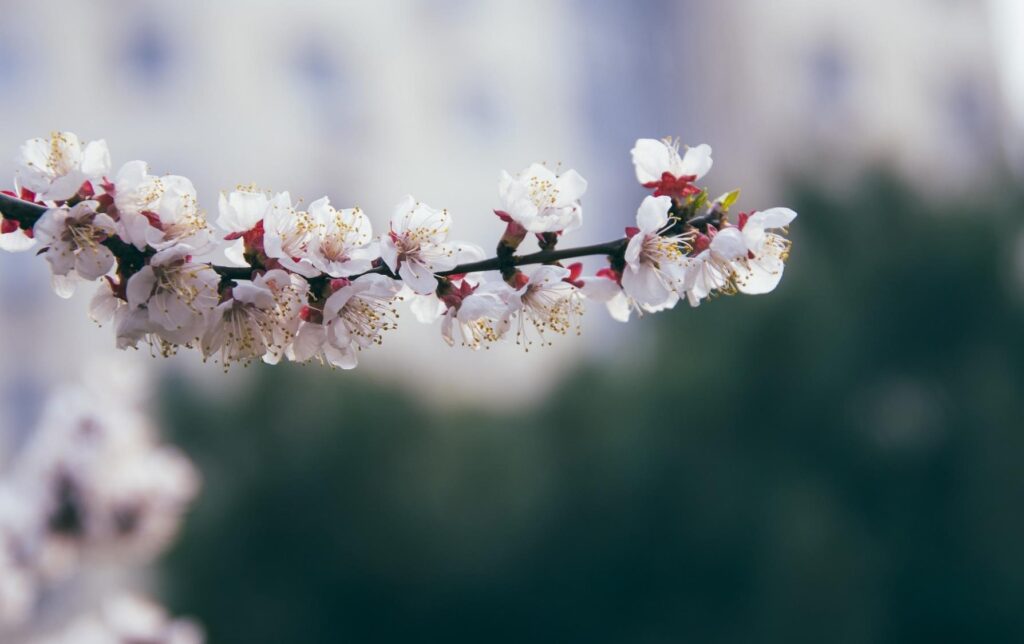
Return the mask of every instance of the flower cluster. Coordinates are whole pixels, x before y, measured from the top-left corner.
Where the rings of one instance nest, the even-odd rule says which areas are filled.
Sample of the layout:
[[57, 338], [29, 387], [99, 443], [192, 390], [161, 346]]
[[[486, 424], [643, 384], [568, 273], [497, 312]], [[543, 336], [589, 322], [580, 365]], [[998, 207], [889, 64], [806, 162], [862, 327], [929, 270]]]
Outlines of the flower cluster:
[[124, 397], [76, 388], [62, 391], [50, 401], [41, 423], [6, 472], [0, 471], [0, 640], [4, 625], [18, 625], [33, 616], [40, 595], [77, 576], [86, 564], [146, 562], [162, 552], [176, 534], [185, 511], [198, 490], [199, 476], [188, 459], [177, 450], [160, 444], [144, 416], [125, 403]]
[[[683, 149], [673, 140], [640, 139], [631, 152], [638, 182], [653, 193], [644, 199], [623, 238], [592, 246], [559, 250], [558, 242], [583, 224], [582, 199], [588, 184], [576, 171], [558, 172], [538, 163], [517, 174], [501, 173], [496, 214], [505, 225], [494, 258], [486, 259], [478, 246], [451, 240], [452, 214], [406, 196], [396, 207], [385, 230], [375, 234], [369, 218], [359, 207], [337, 209], [326, 196], [304, 207], [286, 192], [270, 193], [245, 185], [220, 196], [217, 216], [212, 224], [199, 206], [193, 183], [181, 176], [153, 176], [145, 162], [131, 161], [114, 172], [103, 140], [84, 144], [71, 133], [55, 133], [48, 139], [34, 139], [23, 145], [15, 190], [0, 196], [0, 249], [23, 250], [36, 245], [51, 266], [55, 291], [67, 297], [81, 281], [100, 281], [91, 309], [95, 320], [113, 325], [119, 348], [147, 345], [162, 355], [191, 346], [223, 364], [315, 360], [346, 369], [357, 365], [359, 352], [377, 344], [397, 325], [399, 303], [408, 301], [417, 320], [440, 323], [443, 340], [477, 349], [509, 337], [525, 347], [549, 343], [551, 336], [576, 330], [587, 298], [605, 303], [615, 320], [671, 308], [684, 298], [693, 306], [716, 294], [767, 293], [779, 283], [790, 246], [782, 233], [797, 214], [783, 207], [728, 216], [738, 191], [713, 199], [697, 183], [712, 167], [711, 148], [706, 145]], [[566, 260], [591, 255], [606, 256], [607, 263], [584, 276], [582, 263], [562, 264]], [[532, 234], [540, 251], [518, 255], [521, 245]], [[222, 256], [230, 265], [212, 263]]]

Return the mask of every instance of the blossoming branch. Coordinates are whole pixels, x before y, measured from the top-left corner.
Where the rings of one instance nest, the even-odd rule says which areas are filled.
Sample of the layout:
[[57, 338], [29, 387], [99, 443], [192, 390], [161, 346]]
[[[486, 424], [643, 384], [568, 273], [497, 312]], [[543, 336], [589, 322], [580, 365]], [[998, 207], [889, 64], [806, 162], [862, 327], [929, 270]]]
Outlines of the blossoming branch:
[[[202, 484], [196, 467], [182, 452], [161, 442], [156, 428], [142, 412], [136, 394], [137, 378], [123, 375], [119, 378], [105, 378], [103, 383], [60, 388], [46, 406], [40, 422], [10, 458], [0, 463], [0, 641], [7, 642], [24, 628], [53, 621], [53, 609], [67, 608], [69, 596], [85, 585], [90, 574], [150, 562], [164, 552], [177, 535], [185, 514]], [[168, 618], [159, 608], [139, 598], [126, 596], [112, 599], [100, 616], [84, 617], [65, 636], [53, 638], [53, 642], [91, 642], [130, 641], [160, 644], [200, 644], [203, 639], [193, 624]]]
[[[738, 190], [713, 199], [697, 183], [713, 166], [709, 145], [683, 148], [671, 140], [639, 139], [631, 152], [637, 180], [650, 191], [622, 238], [590, 246], [559, 248], [560, 242], [583, 224], [582, 198], [588, 183], [573, 169], [560, 174], [538, 163], [515, 175], [501, 173], [496, 214], [504, 228], [491, 259], [476, 245], [449, 240], [452, 215], [406, 196], [395, 208], [387, 231], [376, 236], [367, 215], [358, 208], [336, 208], [326, 196], [301, 209], [287, 192], [272, 194], [247, 185], [219, 197], [217, 220], [211, 225], [200, 207], [193, 184], [184, 176], [153, 176], [145, 162], [132, 160], [114, 173], [105, 141], [82, 142], [72, 133], [56, 132], [48, 139], [32, 139], [22, 146], [14, 191], [0, 193], [0, 249], [19, 251], [35, 247], [49, 261], [57, 294], [68, 297], [80, 281], [100, 282], [90, 310], [97, 322], [112, 322], [120, 349], [145, 343], [166, 356], [184, 345], [229, 365], [239, 362], [319, 361], [346, 369], [356, 367], [358, 352], [381, 343], [385, 333], [397, 328], [399, 302], [407, 302], [419, 322], [439, 322], [444, 341], [477, 349], [508, 338], [526, 347], [577, 329], [585, 299], [603, 303], [616, 320], [672, 308], [683, 298], [693, 306], [716, 294], [770, 293], [780, 281], [791, 244], [781, 234], [797, 214], [786, 207], [730, 215]], [[564, 260], [602, 255], [608, 264], [586, 276], [581, 263]], [[528, 254], [517, 253], [527, 236], [535, 235], [541, 250]]]

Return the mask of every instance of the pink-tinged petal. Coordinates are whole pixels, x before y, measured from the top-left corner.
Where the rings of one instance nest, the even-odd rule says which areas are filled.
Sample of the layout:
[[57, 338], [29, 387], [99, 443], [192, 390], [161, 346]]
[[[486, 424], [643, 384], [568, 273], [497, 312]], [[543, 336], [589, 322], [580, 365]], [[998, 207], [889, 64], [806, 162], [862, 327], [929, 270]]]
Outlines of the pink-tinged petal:
[[440, 327], [442, 338], [447, 345], [451, 347], [454, 346], [454, 330], [455, 316], [453, 310], [449, 310], [443, 317]]
[[49, 163], [50, 143], [47, 139], [35, 138], [25, 142], [20, 149], [19, 163], [26, 171], [20, 178], [26, 187], [37, 193], [47, 187], [50, 182], [46, 172]]
[[145, 266], [129, 278], [126, 287], [126, 295], [129, 306], [133, 309], [137, 309], [148, 301], [156, 285], [156, 276], [151, 266]]
[[625, 323], [629, 321], [632, 313], [632, 308], [626, 295], [620, 291], [617, 295], [606, 302], [606, 307], [609, 313], [614, 320]]
[[148, 319], [148, 313], [143, 309], [134, 310], [120, 309], [115, 316], [116, 345], [119, 350], [137, 346], [139, 340], [151, 331]]
[[429, 245], [421, 250], [418, 256], [420, 261], [432, 272], [436, 273], [451, 270], [457, 265], [456, 251], [453, 245], [449, 244]]
[[406, 195], [395, 207], [390, 222], [391, 230], [400, 235], [408, 231], [408, 223], [417, 205], [415, 198], [410, 195]]
[[55, 274], [51, 276], [51, 285], [57, 296], [66, 299], [72, 297], [76, 289], [77, 280], [75, 276], [71, 275], [59, 275]]
[[676, 176], [682, 176], [695, 175], [698, 180], [706, 175], [710, 170], [713, 164], [712, 156], [712, 148], [706, 144], [702, 144], [687, 149], [683, 157], [681, 169]]
[[65, 276], [76, 267], [76, 256], [68, 244], [63, 242], [56, 242], [51, 245], [45, 255], [45, 258], [50, 265], [52, 273], [56, 276]]
[[381, 259], [392, 272], [397, 272], [398, 268], [398, 250], [393, 240], [389, 237], [383, 237], [380, 244]]
[[654, 234], [664, 228], [668, 223], [668, 213], [672, 206], [672, 198], [665, 196], [658, 197], [648, 196], [644, 198], [637, 212], [637, 225], [642, 233]]
[[671, 170], [672, 151], [664, 142], [654, 139], [639, 139], [631, 151], [632, 158], [639, 183], [644, 184], [661, 180], [663, 173]]
[[622, 293], [622, 289], [615, 281], [600, 277], [593, 276], [583, 277], [583, 286], [581, 290], [585, 297], [601, 302], [608, 302], [617, 296]]
[[97, 213], [93, 219], [92, 225], [96, 228], [110, 235], [115, 235], [117, 232], [116, 222], [108, 215], [104, 213]]
[[147, 246], [151, 237], [150, 230], [152, 229], [160, 236], [158, 231], [152, 227], [150, 220], [142, 214], [128, 211], [120, 213], [120, 224], [119, 235], [125, 241], [133, 245], [140, 250], [144, 250]]
[[325, 349], [325, 355], [330, 363], [334, 366], [347, 370], [354, 369], [358, 364], [358, 358], [357, 351], [349, 346], [338, 348], [328, 345]]
[[106, 324], [114, 320], [114, 317], [119, 307], [120, 301], [114, 296], [109, 283], [104, 279], [100, 284], [90, 301], [88, 312], [90, 317], [98, 324]]
[[559, 205], [568, 205], [580, 199], [586, 191], [588, 186], [587, 182], [579, 173], [574, 170], [569, 170], [559, 176], [556, 183], [558, 189]]
[[307, 260], [304, 259], [297, 261], [291, 258], [285, 257], [277, 260], [284, 267], [300, 275], [307, 277], [317, 277], [322, 273], [318, 269]]
[[526, 268], [522, 271], [528, 276], [530, 284], [556, 284], [568, 277], [570, 273], [568, 269], [560, 266], [548, 265], [537, 265], [532, 267]]
[[243, 191], [234, 191], [227, 195], [221, 194], [218, 205], [219, 213], [217, 224], [223, 231], [240, 233], [251, 230], [265, 217], [270, 206], [270, 201], [265, 193], [242, 190]]
[[630, 238], [624, 256], [624, 260], [630, 267], [635, 269], [639, 267], [639, 260], [645, 240], [645, 234], [637, 234]]
[[787, 226], [797, 217], [797, 213], [789, 208], [781, 207], [777, 207], [761, 211], [759, 211], [750, 216], [744, 229], [745, 231], [749, 227], [756, 227], [762, 230], [779, 228], [783, 228]]
[[324, 308], [324, 319], [329, 320], [335, 318], [343, 307], [344, 307], [355, 293], [355, 289], [350, 286], [339, 289], [336, 291], [326, 300]]
[[326, 223], [331, 217], [335, 211], [335, 209], [331, 207], [329, 197], [324, 196], [310, 203], [307, 210], [310, 215], [322, 223]]
[[471, 263], [484, 260], [487, 256], [483, 248], [475, 244], [460, 242], [456, 242], [454, 245], [456, 249], [456, 259], [459, 264]]
[[243, 267], [251, 266], [244, 257], [245, 249], [245, 245], [243, 239], [238, 239], [224, 246], [224, 255], [232, 266]]
[[243, 281], [236, 284], [232, 291], [233, 298], [239, 302], [252, 305], [258, 308], [266, 310], [270, 309], [274, 306], [275, 302], [273, 294], [268, 287], [251, 282], [245, 282]]
[[784, 262], [778, 257], [770, 256], [749, 261], [749, 268], [742, 268], [737, 271], [737, 280], [738, 290], [745, 294], [753, 295], [769, 293], [775, 289], [781, 280], [785, 266]]
[[54, 208], [46, 211], [44, 213], [34, 225], [34, 231], [35, 237], [44, 247], [52, 244], [60, 238], [60, 234], [64, 227], [64, 223], [68, 215], [68, 211], [58, 208]]
[[748, 251], [747, 245], [742, 232], [737, 228], [730, 227], [719, 231], [711, 241], [710, 248], [713, 253], [718, 256], [727, 259], [733, 259], [745, 257]]
[[433, 323], [445, 312], [446, 308], [439, 298], [432, 294], [430, 295], [414, 295], [409, 307], [414, 316], [420, 323], [429, 324]]
[[150, 321], [168, 331], [178, 331], [194, 325], [197, 317], [194, 311], [176, 295], [165, 291], [157, 291], [149, 300], [147, 305]]
[[403, 281], [416, 293], [423, 295], [431, 294], [437, 289], [437, 281], [433, 272], [428, 268], [422, 264], [416, 261], [404, 261], [398, 271]]
[[15, 252], [23, 252], [32, 248], [36, 243], [36, 239], [27, 235], [24, 231], [20, 229], [10, 233], [0, 234], [0, 251]]
[[286, 352], [290, 360], [297, 362], [305, 362], [316, 356], [321, 350], [326, 341], [326, 329], [321, 325], [306, 322], [302, 322], [291, 345]]
[[96, 280], [110, 272], [115, 263], [115, 258], [111, 250], [104, 246], [96, 245], [89, 247], [85, 247], [79, 250], [74, 262], [76, 272], [84, 279], [90, 281]]
[[506, 308], [506, 303], [500, 296], [494, 293], [486, 293], [475, 292], [464, 299], [457, 313], [457, 318], [460, 322], [467, 323], [484, 318], [496, 319], [503, 314]]
[[654, 268], [646, 265], [641, 265], [638, 270], [628, 266], [622, 276], [622, 285], [626, 294], [643, 306], [662, 306], [670, 296], [670, 291], [662, 282]]
[[111, 160], [109, 150], [105, 140], [90, 141], [82, 151], [81, 169], [82, 173], [90, 179], [99, 179], [110, 173], [111, 167]]
[[77, 194], [79, 189], [88, 178], [78, 170], [73, 170], [67, 174], [55, 178], [48, 187], [38, 192], [37, 196], [40, 201], [64, 201], [69, 199]]

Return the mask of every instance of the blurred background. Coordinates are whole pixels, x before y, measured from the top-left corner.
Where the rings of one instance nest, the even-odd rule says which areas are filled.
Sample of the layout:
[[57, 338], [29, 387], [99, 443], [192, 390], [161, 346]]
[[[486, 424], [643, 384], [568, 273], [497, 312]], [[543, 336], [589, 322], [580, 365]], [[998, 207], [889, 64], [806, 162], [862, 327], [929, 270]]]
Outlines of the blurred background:
[[[502, 229], [493, 216], [498, 172], [542, 160], [575, 168], [590, 181], [579, 244], [609, 239], [630, 223], [644, 191], [635, 182], [628, 152], [636, 138], [671, 136], [714, 146], [716, 167], [705, 181], [715, 194], [741, 186], [740, 210], [788, 205], [799, 211], [787, 275], [772, 296], [728, 298], [619, 325], [592, 305], [581, 337], [558, 338], [552, 349], [525, 355], [511, 347], [477, 353], [446, 348], [434, 328], [407, 321], [352, 372], [285, 366], [222, 372], [189, 353], [164, 361], [133, 353], [155, 376], [152, 406], [173, 442], [196, 462], [205, 482], [179, 540], [144, 583], [172, 610], [203, 622], [210, 642], [797, 642], [1024, 641], [1024, 432], [1024, 40], [1024, 5], [1016, 0], [812, 0], [468, 1], [192, 0], [167, 1], [0, 1], [0, 176], [12, 176], [19, 144], [58, 128], [109, 141], [116, 165], [136, 158], [193, 180], [208, 211], [219, 193], [243, 182], [364, 208], [379, 230], [405, 193], [454, 212], [453, 236], [490, 247]], [[48, 390], [114, 351], [111, 333], [86, 321], [87, 292], [66, 303], [50, 293], [47, 265], [30, 254], [0, 256], [0, 458], [31, 431]]]

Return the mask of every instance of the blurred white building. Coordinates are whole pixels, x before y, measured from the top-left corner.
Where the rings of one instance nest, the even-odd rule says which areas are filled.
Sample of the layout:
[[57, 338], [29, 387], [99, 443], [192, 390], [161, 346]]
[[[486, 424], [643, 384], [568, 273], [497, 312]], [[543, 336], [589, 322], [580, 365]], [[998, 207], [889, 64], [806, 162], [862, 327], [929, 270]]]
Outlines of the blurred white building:
[[698, 47], [703, 53], [699, 84], [703, 91], [688, 95], [699, 105], [698, 129], [715, 143], [723, 168], [768, 191], [782, 173], [811, 169], [822, 178], [845, 179], [871, 164], [890, 166], [925, 189], [942, 193], [977, 188], [1005, 167], [1008, 111], [998, 69], [988, 4], [977, 0], [929, 0], [834, 2], [815, 0], [733, 0], [729, 2], [693, 3], [693, 11], [679, 17], [702, 24]]

